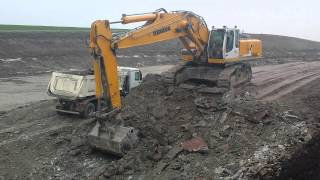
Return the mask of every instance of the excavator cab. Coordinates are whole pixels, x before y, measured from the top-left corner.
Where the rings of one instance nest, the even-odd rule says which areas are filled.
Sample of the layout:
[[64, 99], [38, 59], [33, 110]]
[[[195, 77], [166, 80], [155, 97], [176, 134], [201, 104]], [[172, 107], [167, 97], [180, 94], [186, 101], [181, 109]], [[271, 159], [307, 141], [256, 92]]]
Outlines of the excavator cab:
[[208, 48], [207, 47], [208, 61], [209, 63], [213, 62], [217, 62], [224, 63], [224, 59], [232, 59], [239, 58], [239, 29], [235, 28], [229, 28], [223, 27], [225, 28], [218, 28], [220, 29], [213, 28], [210, 33], [209, 37]]

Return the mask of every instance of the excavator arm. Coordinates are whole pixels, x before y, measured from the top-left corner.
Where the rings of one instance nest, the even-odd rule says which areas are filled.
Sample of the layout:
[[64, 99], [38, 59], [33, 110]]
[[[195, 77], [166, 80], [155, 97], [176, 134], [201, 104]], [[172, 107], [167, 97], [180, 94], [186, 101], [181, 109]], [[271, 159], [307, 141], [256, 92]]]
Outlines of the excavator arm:
[[[107, 20], [99, 20], [92, 23], [90, 35], [90, 46], [91, 52], [94, 58], [94, 69], [96, 81], [96, 95], [98, 98], [104, 98], [109, 107], [109, 110], [116, 109], [121, 107], [121, 102], [117, 70], [116, 50], [138, 46], [146, 45], [158, 42], [179, 38], [187, 51], [193, 56], [193, 59], [199, 59], [205, 52], [205, 47], [208, 41], [209, 31], [205, 22], [200, 16], [188, 11], [178, 11], [168, 12], [163, 9], [150, 13], [131, 15], [123, 15], [120, 21], [114, 22], [110, 22]], [[124, 34], [113, 36], [110, 24], [117, 23], [127, 24], [136, 22], [145, 22], [145, 24]]]

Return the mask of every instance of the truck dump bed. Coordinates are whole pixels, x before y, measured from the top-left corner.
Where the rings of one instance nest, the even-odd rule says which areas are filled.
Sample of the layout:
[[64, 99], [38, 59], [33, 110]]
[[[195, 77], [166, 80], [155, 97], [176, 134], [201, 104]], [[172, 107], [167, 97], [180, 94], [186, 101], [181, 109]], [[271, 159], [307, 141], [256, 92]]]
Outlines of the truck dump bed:
[[72, 100], [84, 98], [90, 96], [94, 96], [95, 94], [95, 86], [94, 75], [91, 73], [87, 71], [71, 71], [69, 72], [53, 72], [52, 75], [51, 79], [48, 86], [48, 94], [51, 96], [67, 99]]

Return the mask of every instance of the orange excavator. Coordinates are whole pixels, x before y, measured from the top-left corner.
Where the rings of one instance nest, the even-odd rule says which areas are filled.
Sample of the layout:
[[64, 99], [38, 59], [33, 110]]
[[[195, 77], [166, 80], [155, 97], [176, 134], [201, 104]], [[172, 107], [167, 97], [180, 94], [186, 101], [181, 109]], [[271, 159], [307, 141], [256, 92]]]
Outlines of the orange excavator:
[[[123, 15], [120, 21], [110, 22], [107, 20], [98, 20], [92, 23], [90, 35], [90, 47], [91, 53], [94, 58], [94, 70], [96, 85], [96, 95], [99, 100], [98, 110], [95, 115], [98, 120], [96, 125], [89, 134], [89, 143], [94, 147], [121, 156], [136, 143], [138, 139], [136, 130], [130, 127], [116, 126], [108, 124], [106, 119], [115, 114], [121, 109], [121, 100], [118, 82], [116, 51], [120, 49], [151, 44], [157, 42], [175, 39], [179, 39], [184, 47], [181, 51], [181, 59], [186, 62], [176, 68], [172, 73], [171, 79], [173, 84], [177, 85], [187, 82], [200, 82], [208, 85], [209, 89], [213, 91], [222, 90], [226, 91], [240, 85], [250, 81], [252, 76], [251, 67], [249, 62], [261, 57], [262, 53], [262, 45], [260, 40], [252, 39], [240, 39], [240, 30], [236, 28], [213, 28], [209, 30], [206, 23], [202, 17], [190, 11], [174, 11], [168, 12], [164, 9], [159, 9], [154, 12], [148, 13], [129, 15]], [[116, 23], [128, 24], [138, 22], [145, 22], [143, 25], [132, 30], [121, 34], [113, 34], [110, 25]]]

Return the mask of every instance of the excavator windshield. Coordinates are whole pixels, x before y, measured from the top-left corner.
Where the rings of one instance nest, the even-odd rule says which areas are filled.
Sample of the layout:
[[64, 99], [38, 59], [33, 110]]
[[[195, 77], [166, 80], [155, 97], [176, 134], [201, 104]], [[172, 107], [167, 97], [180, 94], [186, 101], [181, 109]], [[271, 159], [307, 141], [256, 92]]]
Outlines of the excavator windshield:
[[225, 33], [225, 30], [223, 29], [216, 29], [211, 31], [208, 46], [208, 54], [209, 58], [220, 59], [224, 58], [223, 57], [223, 45]]

